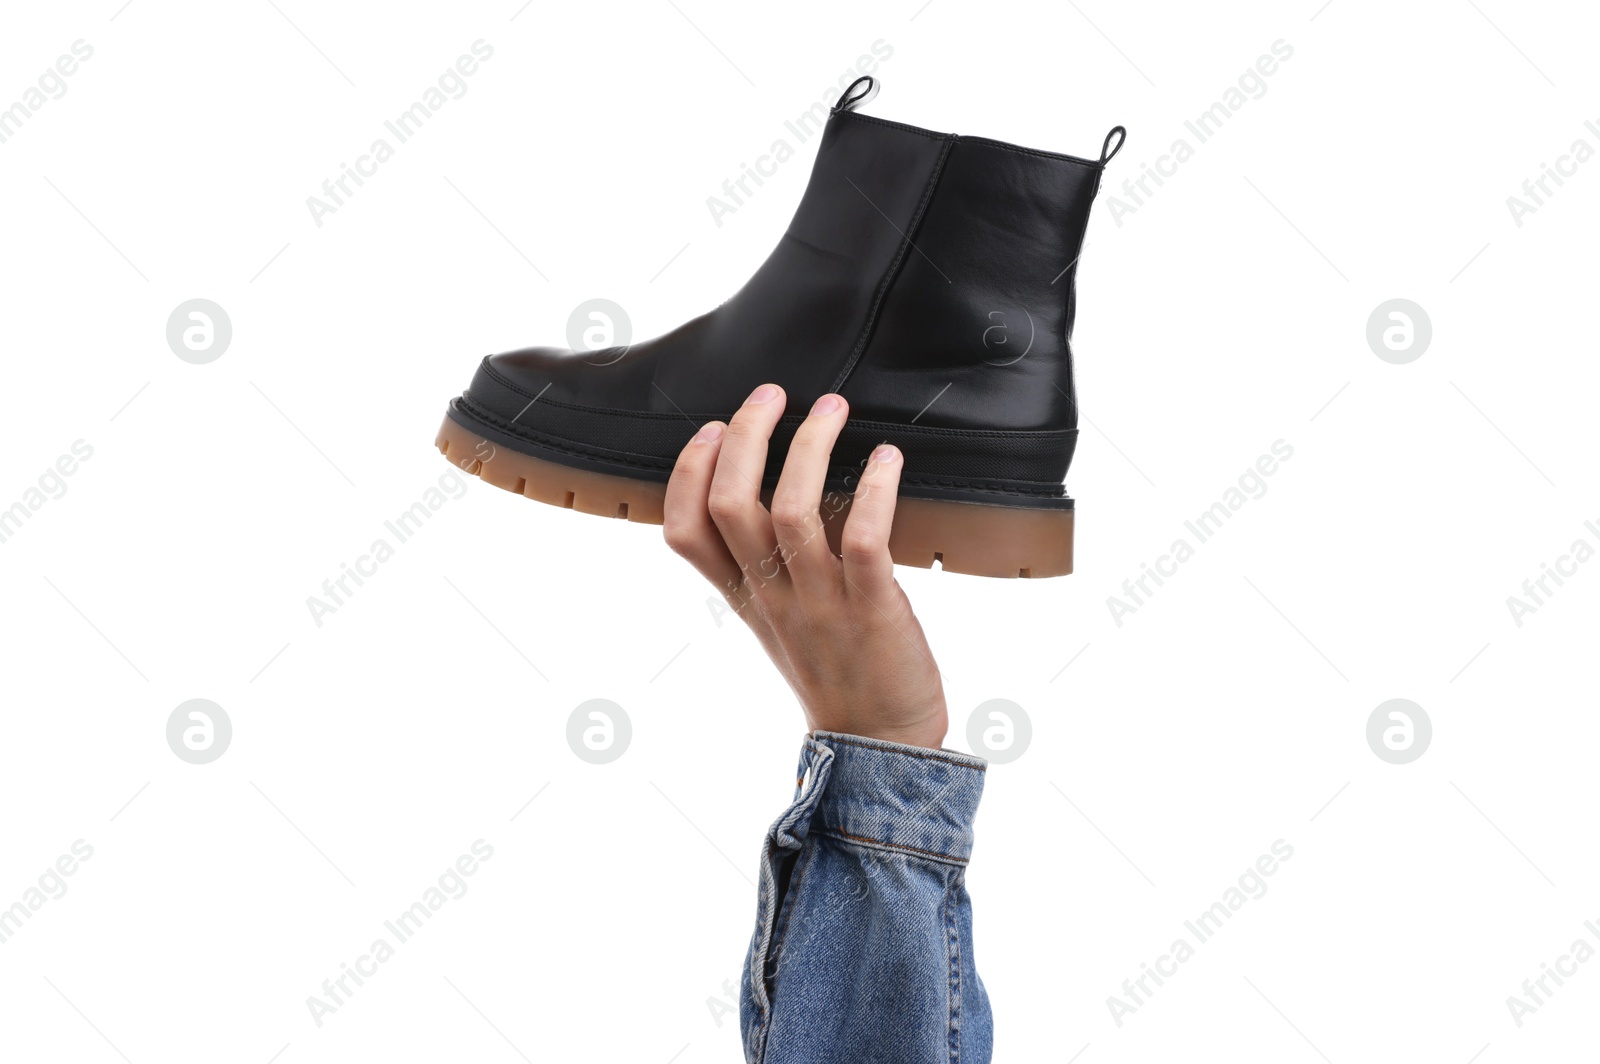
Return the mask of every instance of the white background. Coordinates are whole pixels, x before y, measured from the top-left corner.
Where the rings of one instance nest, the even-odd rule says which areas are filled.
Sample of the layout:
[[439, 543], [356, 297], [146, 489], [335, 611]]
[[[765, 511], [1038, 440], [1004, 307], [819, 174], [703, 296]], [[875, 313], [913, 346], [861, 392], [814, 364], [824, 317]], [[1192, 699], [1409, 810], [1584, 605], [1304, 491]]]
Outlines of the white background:
[[[805, 184], [813, 141], [718, 227], [705, 204], [880, 39], [893, 49], [868, 114], [1089, 156], [1114, 123], [1131, 130], [1097, 205], [1082, 266], [1076, 337], [1085, 433], [1067, 486], [1079, 501], [1078, 573], [1064, 580], [1004, 582], [901, 570], [944, 672], [956, 749], [979, 702], [1006, 697], [1032, 718], [1032, 746], [989, 774], [971, 876], [980, 969], [995, 1004], [997, 1060], [1546, 1061], [1594, 1052], [1600, 963], [1588, 963], [1518, 1028], [1505, 1000], [1599, 921], [1594, 643], [1600, 564], [1586, 564], [1518, 627], [1505, 601], [1600, 520], [1594, 461], [1597, 162], [1587, 162], [1518, 227], [1505, 201], [1599, 121], [1592, 10], [1501, 1], [1182, 4], [902, 3], [369, 4], [98, 2], [7, 7], [0, 33], [0, 106], [10, 106], [79, 38], [94, 54], [0, 149], [5, 430], [0, 506], [14, 504], [80, 438], [94, 454], [0, 549], [5, 636], [0, 905], [15, 903], [80, 838], [94, 854], [0, 949], [0, 1058], [22, 1061], [739, 1060], [737, 1025], [710, 1005], [735, 983], [751, 926], [759, 836], [789, 798], [802, 718], [745, 630], [713, 619], [708, 588], [646, 527], [534, 506], [474, 479], [319, 628], [305, 604], [451, 468], [431, 446], [444, 407], [485, 352], [562, 341], [571, 309], [594, 296], [624, 305], [639, 337], [663, 331], [732, 294], [778, 239]], [[305, 203], [480, 38], [495, 51], [455, 98], [319, 228]], [[1279, 838], [1295, 855], [1145, 1006], [1117, 1026], [1106, 1004]], [[320, 1028], [305, 1004], [479, 838], [495, 856]], [[1136, 613], [1116, 624], [1106, 602], [1281, 438], [1294, 457]], [[214, 699], [233, 721], [232, 746], [211, 765], [187, 765], [166, 746], [166, 718], [189, 698]], [[1380, 361], [1365, 341], [1367, 316], [1391, 297], [1417, 301], [1432, 319], [1432, 346], [1407, 366]], [[633, 744], [609, 766], [579, 761], [563, 737], [572, 708], [597, 697], [627, 709]], [[215, 363], [186, 364], [165, 343], [167, 315], [197, 296], [227, 309], [234, 340]], [[1385, 764], [1364, 738], [1374, 706], [1400, 696], [1426, 708], [1434, 741], [1413, 764]], [[1294, 55], [1203, 145], [1185, 129], [1281, 38]], [[1110, 198], [1183, 136], [1195, 154], [1119, 225]]]

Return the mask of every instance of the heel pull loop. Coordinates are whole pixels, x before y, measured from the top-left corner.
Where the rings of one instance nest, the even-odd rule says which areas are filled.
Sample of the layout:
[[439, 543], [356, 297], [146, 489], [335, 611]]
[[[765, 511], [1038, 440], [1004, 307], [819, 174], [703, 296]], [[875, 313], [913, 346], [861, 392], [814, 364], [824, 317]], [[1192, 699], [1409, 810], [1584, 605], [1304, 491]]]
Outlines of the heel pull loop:
[[[1112, 128], [1108, 133], [1103, 143], [1100, 164], [1103, 168], [1121, 149], [1126, 139], [1126, 129], [1120, 125]], [[1113, 136], [1117, 139], [1114, 147], [1112, 143]]]
[[[876, 79], [869, 75], [863, 75], [852, 82], [842, 95], [839, 101], [831, 108], [830, 113], [835, 115], [852, 109], [875, 95], [878, 87]], [[857, 92], [859, 86], [861, 91]]]

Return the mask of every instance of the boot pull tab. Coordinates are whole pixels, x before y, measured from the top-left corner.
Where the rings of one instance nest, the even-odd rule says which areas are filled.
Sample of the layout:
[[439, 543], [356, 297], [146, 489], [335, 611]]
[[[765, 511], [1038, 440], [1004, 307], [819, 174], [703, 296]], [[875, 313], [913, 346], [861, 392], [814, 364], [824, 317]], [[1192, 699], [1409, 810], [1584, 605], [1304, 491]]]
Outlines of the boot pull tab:
[[853, 81], [830, 111], [830, 114], [838, 114], [844, 111], [848, 111], [876, 95], [878, 84], [873, 76], [865, 75]]
[[[1119, 125], [1112, 128], [1108, 133], [1103, 143], [1100, 164], [1103, 168], [1122, 148], [1126, 138], [1125, 128]], [[1114, 147], [1112, 143], [1113, 136], [1117, 139]]]

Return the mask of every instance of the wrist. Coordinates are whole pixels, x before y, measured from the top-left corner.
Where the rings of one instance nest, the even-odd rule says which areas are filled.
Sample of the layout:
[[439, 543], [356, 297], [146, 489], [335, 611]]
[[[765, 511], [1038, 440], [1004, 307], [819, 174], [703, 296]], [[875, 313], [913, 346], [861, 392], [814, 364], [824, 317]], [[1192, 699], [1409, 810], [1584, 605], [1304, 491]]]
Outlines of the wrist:
[[858, 733], [865, 737], [899, 745], [940, 751], [948, 730], [947, 716], [942, 706], [935, 714], [922, 721], [875, 727]]
[[821, 705], [802, 703], [810, 730], [862, 737], [903, 745], [939, 750], [948, 732], [948, 710], [941, 690], [925, 699], [908, 702], [867, 693], [859, 699], [840, 700], [832, 699]]

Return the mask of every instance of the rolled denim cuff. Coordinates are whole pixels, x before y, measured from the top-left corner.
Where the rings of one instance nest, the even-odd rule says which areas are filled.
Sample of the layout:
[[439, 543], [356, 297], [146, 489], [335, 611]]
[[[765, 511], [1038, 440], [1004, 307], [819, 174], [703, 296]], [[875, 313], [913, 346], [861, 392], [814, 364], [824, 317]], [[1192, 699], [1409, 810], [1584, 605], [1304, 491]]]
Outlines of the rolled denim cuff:
[[859, 845], [877, 847], [948, 863], [967, 864], [973, 845], [973, 822], [982, 792], [987, 764], [983, 759], [950, 751], [916, 747], [864, 737], [817, 731], [807, 739], [807, 752], [827, 760], [827, 771], [816, 781], [802, 781], [802, 794], [810, 782], [822, 786], [811, 828]]

